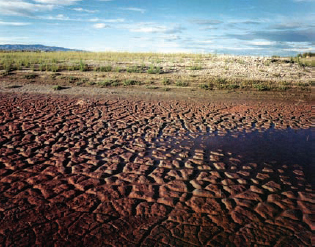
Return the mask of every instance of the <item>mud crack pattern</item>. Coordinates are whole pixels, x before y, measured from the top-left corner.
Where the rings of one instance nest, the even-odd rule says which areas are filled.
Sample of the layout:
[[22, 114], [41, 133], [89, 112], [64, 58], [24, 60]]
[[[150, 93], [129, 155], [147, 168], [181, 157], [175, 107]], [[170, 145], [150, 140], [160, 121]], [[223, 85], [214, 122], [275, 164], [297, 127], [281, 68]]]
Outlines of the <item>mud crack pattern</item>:
[[309, 129], [311, 125], [311, 108], [309, 104], [270, 103], [233, 104], [229, 103], [188, 103], [176, 101], [158, 102], [110, 99], [106, 100], [94, 100], [55, 96], [36, 95], [0, 94], [0, 242], [4, 246], [223, 246], [311, 246], [311, 232], [314, 228], [314, 195], [311, 183], [306, 177], [304, 166], [298, 163], [293, 164], [275, 161], [261, 162], [247, 161], [245, 156], [220, 149], [209, 149], [204, 138], [231, 136], [258, 130], [263, 133], [267, 129]]

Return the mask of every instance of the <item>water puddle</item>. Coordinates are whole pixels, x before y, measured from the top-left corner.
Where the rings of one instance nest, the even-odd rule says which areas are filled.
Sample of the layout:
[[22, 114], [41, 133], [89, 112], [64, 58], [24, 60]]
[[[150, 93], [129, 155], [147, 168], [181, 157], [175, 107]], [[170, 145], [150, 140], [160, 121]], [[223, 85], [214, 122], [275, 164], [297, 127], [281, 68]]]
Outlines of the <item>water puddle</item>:
[[302, 166], [308, 181], [313, 184], [312, 174], [314, 174], [315, 169], [313, 165], [314, 161], [313, 129], [299, 129], [297, 130], [289, 128], [285, 130], [278, 130], [273, 127], [263, 131], [259, 130], [248, 132], [244, 131], [240, 132], [228, 132], [224, 134], [216, 132], [212, 133], [190, 133], [177, 137], [165, 137], [162, 142], [161, 139], [156, 140], [156, 148], [166, 146], [173, 149], [189, 151], [189, 157], [193, 156], [197, 150], [203, 150], [205, 159], [207, 161], [212, 151], [217, 151], [231, 154], [234, 157], [240, 158], [243, 163], [266, 163], [273, 164], [274, 168], [280, 167], [283, 165], [291, 166], [297, 164]]

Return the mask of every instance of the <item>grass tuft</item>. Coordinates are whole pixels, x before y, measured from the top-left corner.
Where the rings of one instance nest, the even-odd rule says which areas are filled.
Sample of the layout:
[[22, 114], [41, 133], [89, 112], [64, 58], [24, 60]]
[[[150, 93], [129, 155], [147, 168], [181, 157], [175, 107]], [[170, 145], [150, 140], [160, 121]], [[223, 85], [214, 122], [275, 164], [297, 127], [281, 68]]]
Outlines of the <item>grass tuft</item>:
[[165, 86], [168, 85], [172, 84], [171, 83], [170, 79], [166, 78], [163, 78], [162, 84]]
[[259, 91], [270, 91], [271, 89], [271, 87], [267, 85], [263, 84], [253, 84], [253, 87]]
[[125, 86], [136, 85], [141, 85], [141, 83], [142, 82], [129, 79], [127, 79], [123, 81], [123, 85]]
[[202, 66], [200, 65], [194, 65], [189, 68], [191, 70], [202, 70]]
[[94, 70], [98, 72], [111, 72], [113, 70], [112, 66], [108, 65], [109, 66], [103, 66], [97, 67], [96, 66]]
[[59, 85], [55, 85], [54, 87], [53, 85], [53, 90], [57, 91], [58, 90], [62, 90], [63, 88]]
[[141, 73], [140, 68], [139, 70], [138, 66], [131, 66], [133, 67], [129, 67], [125, 70], [129, 73]]
[[175, 85], [179, 87], [185, 87], [189, 86], [189, 83], [187, 82], [180, 81], [176, 81]]
[[24, 78], [29, 79], [34, 79], [38, 76], [35, 74], [28, 74], [24, 76]]
[[152, 66], [148, 69], [147, 73], [150, 74], [160, 74], [163, 72], [161, 70], [162, 68], [158, 66]]

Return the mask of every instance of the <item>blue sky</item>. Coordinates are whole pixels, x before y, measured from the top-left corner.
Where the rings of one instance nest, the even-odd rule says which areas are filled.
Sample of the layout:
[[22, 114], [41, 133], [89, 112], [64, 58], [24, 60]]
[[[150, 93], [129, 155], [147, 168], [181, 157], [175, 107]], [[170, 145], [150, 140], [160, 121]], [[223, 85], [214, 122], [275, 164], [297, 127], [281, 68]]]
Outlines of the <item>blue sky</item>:
[[0, 0], [0, 44], [39, 44], [95, 51], [111, 51], [178, 52], [231, 54], [244, 55], [293, 55], [304, 52], [314, 51], [315, 31], [315, 0]]

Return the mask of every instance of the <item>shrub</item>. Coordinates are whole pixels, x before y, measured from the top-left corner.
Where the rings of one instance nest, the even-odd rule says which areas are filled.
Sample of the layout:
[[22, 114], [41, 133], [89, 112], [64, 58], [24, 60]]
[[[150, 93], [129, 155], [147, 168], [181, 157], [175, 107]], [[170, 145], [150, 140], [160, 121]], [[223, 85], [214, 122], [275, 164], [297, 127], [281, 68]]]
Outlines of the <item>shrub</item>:
[[189, 68], [191, 70], [202, 70], [202, 69], [201, 65], [194, 65]]
[[175, 83], [176, 86], [181, 87], [186, 87], [190, 84], [188, 82], [178, 81]]
[[223, 78], [218, 78], [216, 81], [217, 83], [222, 84], [226, 84], [227, 83], [227, 79]]
[[117, 81], [113, 81], [115, 82], [112, 82], [111, 86], [112, 86], [116, 87], [120, 85], [121, 84]]
[[270, 66], [271, 62], [272, 61], [268, 60], [264, 62], [265, 67], [266, 66]]
[[54, 64], [52, 65], [51, 66], [51, 71], [54, 72], [58, 72], [60, 68], [59, 65]]
[[80, 66], [76, 65], [70, 65], [67, 67], [68, 71], [80, 70]]
[[217, 88], [219, 89], [223, 89], [227, 88], [228, 84], [227, 86], [227, 79], [223, 78], [216, 78], [214, 82]]
[[310, 57], [314, 57], [315, 55], [315, 53], [313, 52], [305, 52], [307, 53], [299, 54], [298, 53], [297, 57], [304, 57], [302, 58]]
[[286, 91], [286, 90], [290, 89], [290, 87], [285, 85], [280, 85], [279, 84], [278, 89], [282, 91]]
[[33, 79], [37, 77], [37, 75], [35, 74], [28, 74], [24, 76], [26, 79]]
[[268, 91], [272, 88], [270, 86], [263, 84], [254, 84], [253, 87], [259, 91]]
[[40, 72], [41, 71], [45, 71], [46, 69], [46, 64], [39, 64], [38, 68]]
[[127, 80], [129, 79], [125, 80], [124, 79], [123, 84], [125, 86], [134, 85], [135, 82], [132, 80]]
[[159, 67], [154, 66], [152, 66], [148, 69], [147, 73], [150, 74], [161, 74], [161, 67], [157, 66]]
[[228, 86], [227, 84], [227, 89], [230, 89], [231, 90], [239, 88], [239, 85], [235, 84], [229, 84]]
[[115, 72], [119, 72], [118, 73], [123, 71], [123, 69], [119, 67], [116, 67], [115, 70]]
[[82, 83], [86, 83], [90, 81], [89, 80], [88, 78], [82, 78], [81, 81]]
[[151, 86], [147, 85], [146, 88], [149, 89], [158, 89], [160, 87], [155, 86]]
[[[300, 82], [299, 81], [297, 85], [300, 87], [308, 87], [311, 85], [308, 83]], [[315, 83], [313, 82], [310, 83], [313, 84]], [[314, 85], [312, 85], [312, 86], [313, 86]]]
[[81, 59], [79, 65], [79, 70], [83, 72], [84, 71], [88, 71], [88, 66], [89, 65], [85, 64]]
[[109, 66], [105, 66], [97, 67], [96, 66], [95, 71], [102, 72], [108, 72], [112, 71], [112, 66], [108, 65]]
[[7, 75], [8, 74], [13, 70], [13, 67], [11, 63], [5, 63], [4, 65], [4, 69]]
[[56, 86], [53, 86], [53, 90], [61, 90], [62, 88], [62, 87], [58, 85], [54, 85]]
[[126, 71], [129, 73], [140, 73], [141, 72], [137, 66], [131, 66], [133, 67], [128, 67]]
[[208, 84], [201, 84], [200, 83], [199, 88], [206, 90], [209, 90], [210, 88]]
[[170, 85], [171, 83], [171, 82], [168, 78], [164, 78], [162, 82], [164, 86], [165, 85], [166, 87], [166, 85]]
[[113, 81], [109, 79], [107, 80], [97, 82], [98, 85], [102, 87], [106, 87], [111, 86], [112, 82]]

